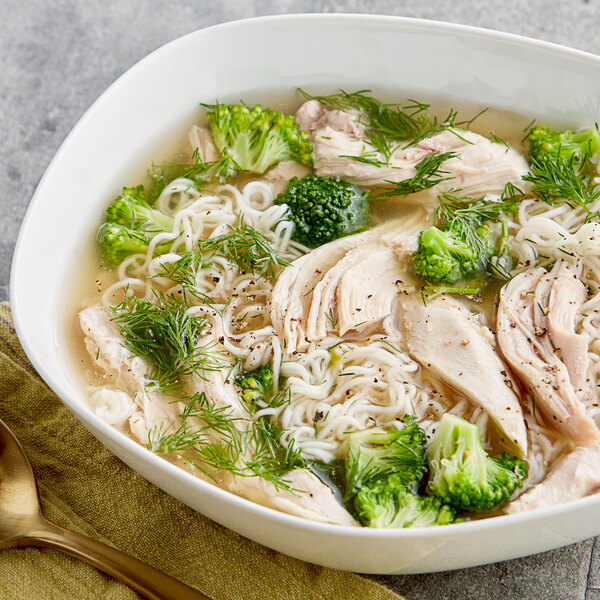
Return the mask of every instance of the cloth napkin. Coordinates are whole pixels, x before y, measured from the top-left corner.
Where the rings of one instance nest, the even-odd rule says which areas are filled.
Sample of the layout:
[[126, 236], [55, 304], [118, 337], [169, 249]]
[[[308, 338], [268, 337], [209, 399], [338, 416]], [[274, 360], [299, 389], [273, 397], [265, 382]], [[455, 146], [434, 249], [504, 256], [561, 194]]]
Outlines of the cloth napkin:
[[[320, 567], [285, 556], [242, 537], [209, 520], [153, 486], [115, 457], [82, 426], [39, 377], [24, 353], [15, 334], [8, 303], [0, 303], [0, 416], [20, 440], [31, 462], [39, 484], [43, 512], [50, 521], [116, 547], [200, 590], [215, 600], [350, 600], [402, 600], [394, 592], [358, 575]], [[33, 548], [0, 551], [0, 598], [14, 600], [58, 599], [63, 600], [130, 600], [140, 597], [128, 587], [84, 563], [53, 550]]]

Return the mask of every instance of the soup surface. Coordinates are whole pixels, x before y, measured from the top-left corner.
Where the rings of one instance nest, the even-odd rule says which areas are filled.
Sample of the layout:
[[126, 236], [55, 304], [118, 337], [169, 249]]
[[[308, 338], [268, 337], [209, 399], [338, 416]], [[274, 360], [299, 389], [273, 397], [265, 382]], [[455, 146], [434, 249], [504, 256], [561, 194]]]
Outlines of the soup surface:
[[77, 292], [69, 326], [76, 358], [82, 365], [91, 409], [104, 420], [170, 461], [245, 498], [305, 518], [344, 525], [398, 527], [442, 525], [492, 514], [529, 510], [593, 493], [600, 483], [598, 432], [598, 269], [600, 265], [596, 158], [600, 145], [597, 131], [557, 133], [506, 112], [437, 102], [431, 105], [363, 91], [322, 96], [269, 94], [270, 101], [206, 105], [196, 122], [158, 152], [146, 178], [138, 168], [135, 187], [126, 187], [110, 205], [85, 261], [89, 278]]

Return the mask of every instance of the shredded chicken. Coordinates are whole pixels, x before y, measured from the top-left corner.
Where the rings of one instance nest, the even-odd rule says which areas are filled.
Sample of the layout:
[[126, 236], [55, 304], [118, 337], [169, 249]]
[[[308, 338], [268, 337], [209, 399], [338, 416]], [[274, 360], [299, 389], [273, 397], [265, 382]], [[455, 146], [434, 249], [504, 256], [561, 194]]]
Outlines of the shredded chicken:
[[482, 335], [481, 326], [475, 323], [469, 310], [452, 298], [442, 297], [425, 304], [419, 299], [406, 297], [401, 302], [400, 313], [405, 344], [413, 357], [441, 380], [477, 406], [481, 406], [489, 415], [498, 430], [499, 437], [506, 447], [524, 457], [527, 452], [527, 435], [521, 407], [506, 367], [486, 338]]
[[85, 337], [86, 347], [91, 357], [96, 361], [96, 365], [114, 377], [119, 390], [129, 395], [132, 408], [129, 424], [132, 432], [140, 442], [146, 444], [150, 431], [156, 427], [161, 427], [164, 432], [178, 422], [179, 407], [169, 399], [158, 393], [147, 391], [148, 378], [147, 380], [148, 365], [143, 359], [136, 357], [123, 345], [124, 341], [117, 327], [111, 320], [110, 313], [100, 305], [93, 305], [79, 312], [80, 325]]
[[584, 285], [566, 265], [566, 263], [562, 263], [556, 272], [555, 279], [550, 292], [547, 316], [548, 330], [552, 344], [562, 361], [566, 365], [571, 383], [577, 391], [584, 389], [589, 382], [589, 365], [588, 346], [589, 341], [587, 333], [576, 333], [575, 325], [581, 314], [581, 308], [586, 299], [586, 290]]
[[211, 162], [217, 160], [219, 153], [214, 143], [212, 134], [207, 127], [193, 126], [190, 132], [189, 137], [193, 149], [198, 152], [199, 157], [202, 162]]
[[506, 513], [513, 514], [553, 506], [590, 495], [600, 491], [600, 443], [584, 446], [579, 446], [571, 452], [556, 465], [541, 483], [528, 490], [507, 506]]
[[[572, 293], [571, 275], [565, 264], [559, 261], [551, 273], [542, 268], [531, 269], [516, 276], [501, 289], [497, 320], [498, 340], [500, 349], [508, 362], [524, 384], [533, 394], [536, 407], [553, 426], [573, 442], [583, 444], [597, 440], [600, 436], [597, 426], [587, 414], [574, 389], [567, 366], [559, 357], [549, 331], [551, 319], [553, 329], [561, 341], [575, 336], [573, 323], [566, 325], [566, 318], [573, 318], [575, 314], [574, 307], [579, 304], [578, 293], [573, 300], [576, 304], [570, 307], [566, 314], [561, 316], [557, 314], [564, 307], [565, 295]], [[562, 341], [561, 356], [571, 363], [576, 376], [581, 368], [577, 357], [567, 358], [570, 346]], [[580, 344], [577, 340], [572, 345], [577, 350]], [[555, 315], [549, 320], [550, 313]]]
[[373, 330], [387, 316], [393, 314], [399, 286], [404, 284], [411, 275], [408, 260], [416, 246], [416, 224], [404, 221], [385, 225], [360, 234], [345, 237], [320, 247], [293, 262], [279, 277], [272, 294], [271, 307], [271, 319], [278, 334], [285, 342], [285, 347], [288, 353], [305, 350], [309, 343], [319, 341], [331, 333], [343, 336], [349, 334], [362, 335]]
[[273, 484], [261, 478], [255, 477], [243, 477], [227, 475], [224, 480], [225, 485], [230, 491], [255, 502], [286, 513], [316, 521], [356, 527], [356, 522], [335, 497], [333, 491], [313, 474], [303, 469], [294, 469], [283, 477], [295, 491], [277, 490]]
[[489, 193], [501, 193], [508, 182], [521, 187], [525, 185], [522, 178], [529, 170], [527, 162], [521, 154], [471, 131], [447, 129], [409, 146], [401, 145], [393, 154], [388, 164], [380, 166], [358, 161], [348, 157], [366, 155], [384, 160], [372, 145], [365, 140], [365, 126], [357, 120], [357, 114], [350, 111], [328, 110], [316, 101], [312, 100], [303, 104], [296, 113], [296, 120], [302, 128], [310, 132], [314, 147], [314, 164], [317, 174], [329, 177], [339, 177], [362, 186], [385, 186], [411, 178], [417, 174], [416, 165], [428, 156], [436, 153], [455, 152], [458, 156], [445, 161], [442, 166], [446, 180], [429, 189], [433, 197], [452, 189], [460, 189], [462, 195], [475, 197]]

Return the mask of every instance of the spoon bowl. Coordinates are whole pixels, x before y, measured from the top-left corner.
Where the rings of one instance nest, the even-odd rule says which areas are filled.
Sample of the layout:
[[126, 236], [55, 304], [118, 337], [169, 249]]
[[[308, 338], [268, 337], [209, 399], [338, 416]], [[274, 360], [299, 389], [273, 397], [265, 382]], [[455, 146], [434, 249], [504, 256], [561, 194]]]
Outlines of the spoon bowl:
[[32, 468], [16, 438], [4, 423], [0, 420], [0, 549], [23, 545], [25, 532], [31, 532], [40, 528], [45, 521], [41, 513], [38, 497], [37, 485]]
[[35, 475], [22, 447], [8, 426], [0, 419], [0, 549], [33, 545], [56, 549], [81, 559], [122, 581], [152, 600], [211, 600], [207, 596], [164, 573], [118, 550], [92, 539], [49, 523], [42, 515]]

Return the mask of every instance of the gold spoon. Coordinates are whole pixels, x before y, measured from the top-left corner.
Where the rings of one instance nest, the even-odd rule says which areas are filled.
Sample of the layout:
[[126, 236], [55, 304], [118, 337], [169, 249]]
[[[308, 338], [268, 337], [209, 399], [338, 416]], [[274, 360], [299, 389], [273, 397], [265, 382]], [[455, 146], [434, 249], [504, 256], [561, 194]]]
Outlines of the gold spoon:
[[0, 549], [33, 545], [56, 549], [81, 559], [125, 583], [151, 600], [211, 600], [209, 597], [162, 572], [120, 551], [92, 539], [49, 523], [42, 515], [36, 481], [30, 464], [20, 444], [10, 429], [0, 419]]

